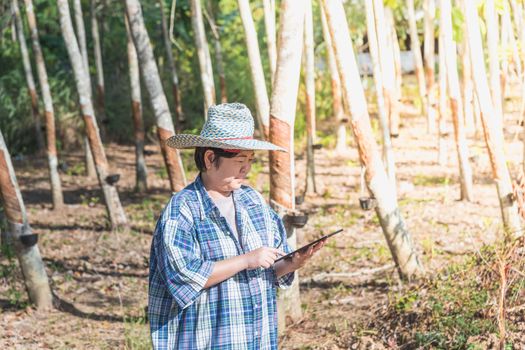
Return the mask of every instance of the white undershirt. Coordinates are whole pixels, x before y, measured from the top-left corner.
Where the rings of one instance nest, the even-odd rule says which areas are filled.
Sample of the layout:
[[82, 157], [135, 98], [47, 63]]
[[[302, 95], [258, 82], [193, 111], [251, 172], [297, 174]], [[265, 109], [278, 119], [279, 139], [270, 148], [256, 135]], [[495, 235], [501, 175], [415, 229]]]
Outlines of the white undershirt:
[[231, 228], [236, 238], [239, 239], [237, 229], [235, 217], [235, 207], [232, 193], [227, 197], [222, 197], [218, 199], [214, 198], [213, 201], [219, 210], [222, 216], [224, 217]]

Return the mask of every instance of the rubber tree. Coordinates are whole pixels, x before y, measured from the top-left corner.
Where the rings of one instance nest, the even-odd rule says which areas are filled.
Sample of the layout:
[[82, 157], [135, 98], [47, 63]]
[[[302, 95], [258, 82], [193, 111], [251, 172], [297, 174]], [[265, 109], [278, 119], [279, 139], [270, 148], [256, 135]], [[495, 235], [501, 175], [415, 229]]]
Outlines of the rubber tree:
[[131, 97], [131, 105], [134, 130], [135, 148], [136, 175], [135, 190], [138, 192], [145, 192], [147, 189], [147, 168], [144, 155], [144, 146], [145, 136], [143, 119], [142, 114], [142, 104], [140, 80], [140, 69], [137, 55], [130, 31], [127, 17], [125, 16], [125, 21], [127, 37], [127, 50]]
[[394, 59], [394, 46], [392, 38], [392, 34], [389, 30], [390, 26], [393, 26], [392, 19], [388, 21], [385, 18], [385, 8], [383, 4], [383, 0], [372, 0], [374, 9], [376, 24], [376, 28], [384, 28], [386, 22], [387, 30], [382, 30], [377, 32], [379, 47], [379, 55], [384, 84], [384, 90], [383, 94], [385, 98], [385, 104], [390, 125], [390, 132], [393, 137], [397, 137], [399, 134], [399, 91], [396, 85], [396, 77]]
[[305, 95], [305, 109], [307, 136], [307, 163], [306, 176], [305, 193], [317, 193], [317, 188], [315, 178], [315, 169], [314, 146], [316, 142], [316, 114], [315, 87], [314, 32], [313, 25], [312, 4], [312, 0], [304, 0], [305, 4], [304, 39], [304, 49], [303, 53], [304, 63]]
[[488, 83], [484, 62], [484, 57], [476, 7], [474, 2], [468, 1], [463, 1], [467, 33], [466, 37], [469, 43], [475, 89], [480, 107], [480, 114], [486, 143], [501, 210], [504, 227], [514, 236], [521, 235], [520, 230], [520, 220], [516, 203], [512, 198], [512, 184], [504, 153], [504, 141], [501, 123], [501, 116], [498, 110], [494, 106]]
[[361, 164], [365, 169], [365, 179], [369, 190], [377, 201], [376, 212], [387, 242], [401, 278], [408, 279], [424, 274], [424, 270], [418, 256], [410, 234], [401, 215], [395, 195], [381, 160], [370, 122], [365, 95], [362, 86], [343, 5], [340, 1], [323, 0], [322, 2], [327, 18], [343, 89], [343, 96], [350, 107], [351, 117], [351, 123], [359, 153]]
[[99, 114], [100, 119], [103, 124], [107, 122], [106, 118], [107, 118], [105, 110], [105, 98], [104, 75], [102, 56], [101, 47], [101, 42], [99, 33], [97, 13], [96, 6], [96, 0], [90, 0], [91, 32], [92, 34], [95, 63], [96, 73], [96, 92], [97, 110]]
[[259, 127], [266, 140], [269, 134], [269, 114], [270, 108], [261, 58], [258, 43], [257, 34], [251, 12], [250, 5], [248, 0], [238, 0], [239, 12], [243, 25], [248, 53], [249, 63], [255, 97], [256, 111], [256, 115]]
[[[427, 95], [425, 78], [424, 74], [423, 61], [421, 53], [421, 48], [417, 26], [414, 4], [414, 0], [407, 0], [408, 17], [409, 27], [409, 31], [411, 43], [411, 50], [414, 58], [415, 66], [415, 71], [418, 84], [419, 97], [420, 97], [422, 103], [421, 105], [426, 114]], [[427, 130], [429, 127], [427, 124]], [[427, 121], [428, 123], [428, 116]]]
[[[181, 124], [185, 122], [185, 116], [182, 107], [178, 75], [173, 55], [172, 46], [169, 36], [166, 17], [164, 9], [164, 0], [158, 0], [161, 16], [161, 24], [163, 37], [163, 41], [166, 53], [167, 62], [170, 73], [173, 101], [177, 123], [177, 128], [181, 130]], [[138, 101], [140, 101], [140, 86], [138, 86]], [[130, 54], [129, 40], [128, 43], [128, 59]], [[131, 73], [131, 67], [130, 69], [130, 75]], [[135, 52], [134, 46], [133, 51]]]
[[276, 68], [277, 52], [276, 44], [275, 5], [275, 0], [263, 0], [264, 19], [265, 25], [266, 36], [267, 48], [269, 59], [270, 72], [272, 87], [273, 85], [275, 72]]
[[385, 91], [379, 55], [378, 40], [378, 32], [382, 29], [376, 27], [375, 12], [373, 4], [366, 0], [365, 5], [366, 15], [367, 33], [369, 48], [372, 60], [374, 81], [375, 82], [378, 113], [378, 117], [380, 124], [382, 133], [383, 145], [382, 149], [383, 153], [383, 161], [386, 163], [388, 176], [394, 191], [396, 190], [395, 165], [394, 156], [391, 142], [384, 96], [384, 91]]
[[224, 67], [224, 62], [222, 52], [222, 48], [220, 40], [220, 36], [218, 28], [215, 21], [215, 15], [216, 11], [214, 4], [218, 3], [214, 1], [208, 1], [207, 3], [208, 11], [205, 6], [203, 13], [207, 20], [211, 30], [215, 56], [216, 62], [217, 71], [219, 76], [220, 92], [221, 98], [221, 102], [224, 103], [228, 102], [226, 81], [226, 77]]
[[326, 16], [323, 7], [320, 5], [320, 10], [322, 25], [322, 32], [327, 54], [327, 60], [329, 68], [331, 84], [332, 105], [334, 118], [337, 124], [337, 131], [336, 152], [341, 155], [347, 153], [348, 149], [347, 142], [347, 132], [346, 123], [349, 119], [344, 116], [346, 115], [342, 100], [341, 84], [333, 50], [332, 43], [326, 20]]
[[31, 109], [34, 123], [37, 146], [39, 151], [43, 151], [45, 147], [44, 137], [42, 131], [42, 125], [39, 110], [39, 102], [32, 70], [31, 63], [25, 39], [24, 29], [17, 0], [12, 0], [12, 10], [14, 17], [15, 32], [17, 33], [18, 40], [26, 82], [31, 103]]
[[[204, 95], [205, 116], [207, 115], [207, 111], [210, 106], [215, 104], [216, 98], [213, 72], [211, 58], [205, 32], [201, 5], [200, 0], [190, 0], [191, 4], [191, 14], [193, 31], [196, 47], [200, 70], [200, 74]], [[139, 61], [140, 59], [140, 52], [139, 54]]]
[[463, 110], [457, 66], [457, 45], [453, 38], [452, 17], [452, 10], [450, 0], [440, 0], [440, 29], [443, 33], [448, 87], [448, 100], [450, 107], [454, 129], [455, 141], [458, 159], [460, 179], [460, 187], [461, 199], [467, 201], [473, 201], [472, 169], [469, 162], [469, 155], [464, 125]]
[[171, 190], [174, 191], [181, 191], [186, 185], [186, 179], [179, 151], [166, 145], [166, 140], [170, 137], [175, 134], [175, 131], [169, 108], [151, 46], [149, 36], [145, 26], [141, 8], [138, 0], [125, 0], [126, 14], [128, 18], [130, 30], [138, 57], [142, 79], [148, 93], [154, 114], [157, 128], [157, 133], [169, 177]]
[[[73, 0], [74, 21], [75, 21], [77, 40], [85, 69], [87, 73], [87, 84], [90, 91], [90, 96], [92, 93], [91, 78], [89, 72], [89, 61], [87, 49], [85, 30], [82, 8], [80, 0]], [[95, 177], [97, 173], [92, 152], [90, 146], [89, 136], [85, 136], [84, 140], [86, 173], [88, 177]], [[88, 132], [86, 129], [86, 134]]]
[[[503, 108], [501, 90], [501, 77], [500, 64], [498, 55], [499, 47], [499, 27], [498, 14], [495, 7], [495, 0], [485, 0], [485, 19], [487, 38], [487, 46], [489, 61], [490, 88], [493, 104], [499, 116], [503, 118]], [[502, 124], [502, 119], [500, 121]]]
[[112, 227], [115, 228], [127, 225], [127, 219], [119, 198], [115, 183], [111, 179], [109, 171], [109, 167], [101, 139], [93, 106], [91, 91], [89, 84], [88, 73], [85, 69], [85, 67], [73, 29], [68, 2], [67, 0], [57, 0], [59, 13], [61, 30], [74, 74], [76, 87], [78, 92], [81, 112], [84, 120], [87, 136], [94, 161], [99, 183], [103, 193], [106, 207]]
[[[273, 208], [282, 216], [292, 214], [295, 209], [295, 176], [294, 153], [294, 127], [300, 72], [304, 30], [305, 6], [304, 2], [293, 0], [282, 0], [280, 10], [281, 15], [278, 33], [278, 48], [276, 69], [270, 107], [270, 141], [286, 150], [288, 152], [270, 152], [270, 202]], [[300, 318], [302, 314], [300, 299], [298, 275], [296, 271], [296, 277], [291, 287], [279, 293], [278, 302], [279, 329], [284, 329], [284, 320], [287, 315], [296, 320]], [[297, 245], [296, 229], [285, 220], [288, 242], [293, 249]]]
[[55, 115], [52, 97], [48, 80], [47, 71], [42, 50], [40, 44], [37, 23], [32, 0], [25, 0], [26, 13], [29, 26], [31, 39], [36, 65], [39, 82], [41, 88], [42, 98], [44, 105], [44, 113], [46, 125], [46, 150], [48, 161], [53, 208], [57, 210], [61, 209], [64, 204], [61, 182], [58, 170], [58, 163], [56, 141]]
[[[459, 53], [462, 66], [462, 97], [463, 101], [464, 111], [465, 130], [467, 134], [473, 134], [475, 130], [474, 107], [474, 90], [472, 78], [472, 71], [470, 59], [468, 41], [466, 40], [462, 40], [460, 47]], [[463, 30], [465, 33], [464, 24], [463, 26]]]
[[434, 133], [436, 129], [436, 122], [435, 118], [436, 112], [435, 105], [436, 107], [435, 75], [434, 71], [435, 65], [435, 28], [434, 24], [435, 12], [435, 0], [423, 0], [424, 16], [424, 63], [425, 77], [427, 96], [426, 114], [427, 118], [427, 133]]
[[438, 149], [438, 164], [442, 166], [446, 165], [448, 157], [448, 141], [447, 143], [448, 134], [447, 121], [449, 113], [448, 102], [447, 98], [448, 92], [447, 71], [445, 46], [444, 39], [444, 32], [440, 31], [438, 40], [439, 62], [438, 60], [439, 70], [439, 110], [438, 133], [437, 145]]
[[38, 309], [48, 309], [52, 307], [52, 296], [46, 271], [40, 253], [37, 243], [38, 236], [33, 233], [28, 221], [27, 214], [11, 160], [2, 132], [0, 130], [0, 199], [8, 224], [8, 234], [2, 237], [7, 237], [7, 244], [13, 247], [19, 262], [30, 301], [35, 304]]
[[394, 92], [396, 93], [395, 97], [396, 105], [395, 105], [397, 113], [394, 117], [396, 128], [398, 128], [399, 120], [399, 109], [402, 93], [402, 74], [401, 53], [399, 44], [399, 40], [397, 35], [394, 16], [392, 8], [388, 6], [384, 6], [384, 16], [386, 28], [386, 37], [388, 48], [386, 51], [387, 53], [391, 51], [393, 57], [394, 71], [394, 85], [395, 87]]

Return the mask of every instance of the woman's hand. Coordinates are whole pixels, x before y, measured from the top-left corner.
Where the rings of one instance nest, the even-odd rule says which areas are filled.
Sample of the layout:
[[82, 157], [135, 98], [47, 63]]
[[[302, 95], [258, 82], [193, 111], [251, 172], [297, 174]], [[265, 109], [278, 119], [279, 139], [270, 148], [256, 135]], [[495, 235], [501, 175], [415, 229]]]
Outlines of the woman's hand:
[[304, 266], [309, 259], [319, 250], [324, 246], [325, 242], [325, 240], [323, 240], [318, 243], [314, 245], [309, 247], [306, 251], [302, 252], [300, 251], [294, 254], [291, 259], [291, 263], [294, 268], [294, 270], [298, 269]]
[[298, 252], [294, 254], [291, 258], [284, 259], [275, 264], [274, 268], [276, 273], [277, 277], [280, 277], [296, 270], [304, 266], [309, 259], [319, 250], [325, 245], [326, 238], [318, 243], [314, 245], [309, 247], [309, 249], [304, 252]]
[[247, 266], [246, 268], [250, 270], [262, 267], [263, 268], [270, 268], [279, 257], [285, 255], [285, 253], [278, 249], [269, 247], [262, 247], [257, 249], [243, 255], [245, 262]]

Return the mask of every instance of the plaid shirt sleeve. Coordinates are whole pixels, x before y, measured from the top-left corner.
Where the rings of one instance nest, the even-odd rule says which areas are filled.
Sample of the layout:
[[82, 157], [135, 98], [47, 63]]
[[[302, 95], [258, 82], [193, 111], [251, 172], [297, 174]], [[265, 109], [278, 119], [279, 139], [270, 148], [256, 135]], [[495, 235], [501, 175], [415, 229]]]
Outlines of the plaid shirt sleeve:
[[[287, 236], [283, 221], [279, 216], [274, 210], [270, 208], [272, 219], [273, 224], [274, 222], [274, 233], [275, 231], [274, 240], [274, 247], [280, 247], [287, 255], [293, 251], [287, 242]], [[291, 286], [293, 281], [295, 277], [295, 272], [289, 273], [278, 278], [273, 272], [276, 278], [275, 284], [280, 288], [285, 289]]]
[[193, 236], [190, 222], [181, 215], [177, 215], [177, 219], [169, 218], [162, 222], [155, 239], [155, 246], [160, 274], [175, 302], [183, 309], [192, 304], [202, 291], [213, 270], [213, 262], [202, 260], [200, 252], [200, 247]]

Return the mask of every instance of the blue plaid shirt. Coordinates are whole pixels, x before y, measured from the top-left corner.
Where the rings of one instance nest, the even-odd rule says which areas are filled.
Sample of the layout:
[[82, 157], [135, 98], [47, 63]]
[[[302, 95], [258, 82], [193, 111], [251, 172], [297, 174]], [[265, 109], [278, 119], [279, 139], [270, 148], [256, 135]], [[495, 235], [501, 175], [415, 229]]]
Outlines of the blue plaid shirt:
[[198, 175], [195, 181], [170, 199], [157, 223], [151, 248], [148, 313], [153, 347], [159, 349], [277, 349], [277, 324], [276, 287], [289, 287], [293, 281], [294, 273], [277, 278], [273, 268], [265, 269], [245, 270], [218, 284], [207, 289], [203, 288], [211, 274], [215, 262], [237, 256], [264, 246], [278, 247], [283, 242], [281, 249], [288, 253], [292, 251], [286, 242], [286, 233], [281, 219], [265, 202], [261, 195], [252, 188], [244, 186], [233, 192], [239, 241], [211, 199]]

